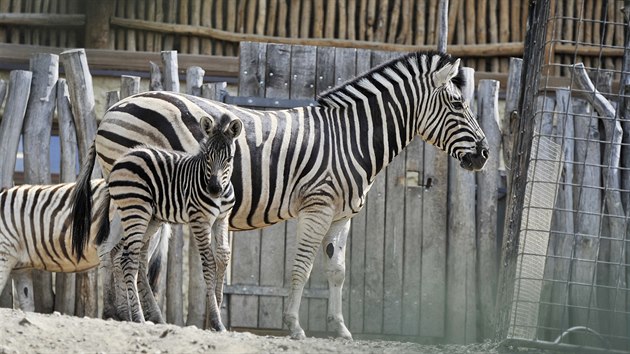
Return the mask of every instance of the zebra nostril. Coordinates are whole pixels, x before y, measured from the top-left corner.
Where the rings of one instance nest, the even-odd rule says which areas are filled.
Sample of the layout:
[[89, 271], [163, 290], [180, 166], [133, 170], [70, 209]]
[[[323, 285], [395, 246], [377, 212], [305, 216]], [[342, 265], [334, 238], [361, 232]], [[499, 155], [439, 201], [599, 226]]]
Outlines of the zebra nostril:
[[481, 155], [484, 159], [488, 159], [489, 155], [489, 150], [485, 148], [482, 148], [480, 153]]

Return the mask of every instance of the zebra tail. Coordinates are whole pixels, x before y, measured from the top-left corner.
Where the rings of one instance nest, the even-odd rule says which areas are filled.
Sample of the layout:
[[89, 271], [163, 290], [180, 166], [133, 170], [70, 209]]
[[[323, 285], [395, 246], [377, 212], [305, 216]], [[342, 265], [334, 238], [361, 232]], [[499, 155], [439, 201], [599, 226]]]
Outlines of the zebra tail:
[[97, 246], [99, 246], [104, 243], [107, 239], [109, 235], [110, 231], [110, 220], [109, 216], [110, 202], [110, 196], [107, 187], [105, 187], [103, 201], [98, 212], [98, 216], [99, 224], [98, 230], [95, 241]]
[[[80, 261], [83, 256], [83, 252], [88, 242], [91, 225], [92, 205], [92, 197], [91, 178], [92, 172], [95, 162], [96, 152], [94, 142], [89, 149], [88, 154], [79, 174], [72, 197], [71, 197], [73, 205], [72, 216], [73, 221], [72, 230], [72, 244], [73, 250], [77, 256], [77, 261]], [[106, 196], [109, 198], [109, 194]]]
[[171, 226], [168, 224], [164, 224], [159, 232], [160, 233], [158, 246], [153, 251], [150, 255], [148, 275], [150, 286], [154, 294], [157, 294], [159, 290], [160, 276], [164, 272], [165, 268], [168, 250], [168, 245], [171, 232]]

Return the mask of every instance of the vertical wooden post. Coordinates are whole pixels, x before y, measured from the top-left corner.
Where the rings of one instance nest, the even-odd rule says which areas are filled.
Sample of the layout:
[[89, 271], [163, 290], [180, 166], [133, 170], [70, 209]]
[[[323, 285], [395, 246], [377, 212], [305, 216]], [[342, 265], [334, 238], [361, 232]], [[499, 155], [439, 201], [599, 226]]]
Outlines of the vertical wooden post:
[[[13, 177], [19, 141], [27, 106], [28, 98], [30, 94], [32, 75], [30, 71], [15, 70], [10, 73], [9, 85], [7, 99], [7, 103], [4, 110], [3, 118], [0, 122], [0, 156], [2, 156], [2, 162], [0, 165], [0, 188], [13, 186]], [[13, 308], [13, 294], [11, 281], [8, 281], [0, 299], [0, 306]], [[25, 311], [34, 311], [34, 304], [31, 297], [31, 301], [27, 303], [20, 303], [20, 307]]]
[[[57, 83], [57, 109], [61, 155], [61, 183], [73, 182], [76, 178], [76, 169], [78, 156], [77, 145], [77, 136], [72, 115], [70, 99], [67, 84], [65, 79], [59, 79]], [[76, 278], [75, 273], [57, 273], [55, 279], [56, 283], [55, 310], [64, 314], [73, 315], [74, 313]]]
[[[23, 145], [25, 182], [31, 184], [51, 184], [50, 169], [50, 139], [53, 115], [56, 105], [56, 85], [58, 77], [59, 56], [52, 54], [45, 54], [41, 53], [33, 56], [30, 60], [30, 69], [33, 73], [31, 90], [23, 128]], [[32, 291], [34, 298], [36, 312], [51, 313], [54, 305], [52, 286], [52, 276], [51, 272], [31, 271], [33, 279], [29, 281], [27, 277], [21, 278], [27, 282], [19, 288], [24, 289], [32, 281]]]
[[106, 49], [110, 48], [110, 26], [109, 22], [112, 15], [113, 17], [116, 1], [88, 0], [85, 6], [85, 38], [84, 42], [87, 48], [95, 48]]
[[506, 91], [505, 108], [505, 112], [501, 122], [502, 132], [502, 139], [503, 157], [508, 171], [511, 170], [514, 141], [517, 136], [518, 126], [517, 113], [521, 84], [521, 76], [523, 61], [521, 58], [510, 58], [508, 77]]
[[498, 96], [499, 90], [499, 82], [494, 80], [481, 80], [479, 83], [477, 109], [480, 125], [485, 134], [490, 146], [490, 157], [483, 170], [476, 174], [477, 188], [477, 240], [478, 246], [477, 269], [477, 280], [479, 300], [479, 307], [480, 339], [491, 338], [494, 334], [494, 310], [496, 295], [498, 250], [497, 245], [497, 215], [498, 191], [500, 179], [499, 170], [501, 132], [499, 128]]
[[[476, 309], [477, 303], [476, 270], [476, 251], [475, 232], [476, 228], [475, 211], [475, 190], [469, 187], [475, 184], [475, 173], [460, 168], [457, 161], [449, 158], [448, 228], [447, 269], [446, 326], [446, 336], [448, 341], [454, 343], [469, 343], [477, 340], [477, 330]], [[474, 71], [470, 68], [463, 68], [464, 75], [467, 83], [463, 90], [465, 100], [471, 103], [474, 97]]]
[[162, 79], [161, 71], [159, 66], [155, 63], [151, 61], [150, 62], [150, 77], [149, 90], [154, 91], [159, 91], [163, 90]]
[[[188, 314], [186, 322], [187, 325], [194, 325], [203, 329], [206, 322], [206, 316], [207, 290], [205, 281], [203, 277], [201, 259], [191, 232], [188, 232], [189, 238], [189, 242], [188, 263], [189, 267], [188, 304]], [[187, 69], [186, 80], [186, 93], [195, 96], [200, 96], [203, 82], [203, 78], [205, 71], [196, 65]]]
[[7, 82], [4, 80], [0, 79], [0, 109], [2, 106], [6, 95], [7, 89]]
[[[172, 227], [172, 234], [169, 243], [169, 247], [167, 261], [168, 266], [167, 271], [167, 284], [166, 295], [167, 301], [166, 310], [166, 318], [167, 322], [179, 325], [184, 325], [183, 310], [183, 266], [182, 262], [183, 256], [183, 229], [181, 225], [177, 225]], [[164, 89], [169, 91], [180, 92], [178, 71], [177, 51], [162, 51], [161, 55], [164, 71]]]
[[[73, 49], [61, 53], [60, 58], [64, 67], [71, 101], [78, 142], [80, 162], [83, 163], [88, 150], [95, 137], [97, 125], [95, 111], [95, 104], [91, 74], [90, 74], [84, 49]], [[92, 270], [76, 275], [76, 284], [78, 293], [75, 314], [81, 316], [97, 317], [98, 313], [97, 298], [97, 270]], [[92, 178], [97, 178], [101, 176], [100, 169], [97, 164], [92, 172]]]
[[120, 99], [123, 99], [132, 95], [136, 94], [140, 92], [140, 77], [136, 76], [126, 75], [122, 75], [121, 80]]
[[448, 40], [448, 16], [449, 0], [440, 0], [438, 7], [438, 19], [437, 42], [437, 50], [440, 52], [446, 53]]

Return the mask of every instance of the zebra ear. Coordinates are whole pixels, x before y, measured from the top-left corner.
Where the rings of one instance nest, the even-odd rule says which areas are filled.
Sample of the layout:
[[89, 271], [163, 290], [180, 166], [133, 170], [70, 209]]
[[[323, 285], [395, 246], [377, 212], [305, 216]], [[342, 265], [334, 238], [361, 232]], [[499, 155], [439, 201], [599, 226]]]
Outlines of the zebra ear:
[[437, 87], [445, 85], [454, 77], [458, 74], [459, 70], [460, 60], [459, 58], [452, 64], [447, 64], [435, 73], [435, 83]]
[[202, 129], [206, 134], [206, 135], [210, 135], [211, 132], [214, 126], [214, 120], [210, 117], [206, 116], [202, 116], [200, 120], [200, 124]]
[[236, 119], [232, 121], [231, 121], [228, 126], [226, 130], [229, 136], [233, 139], [239, 136], [242, 130], [242, 123], [240, 119]]

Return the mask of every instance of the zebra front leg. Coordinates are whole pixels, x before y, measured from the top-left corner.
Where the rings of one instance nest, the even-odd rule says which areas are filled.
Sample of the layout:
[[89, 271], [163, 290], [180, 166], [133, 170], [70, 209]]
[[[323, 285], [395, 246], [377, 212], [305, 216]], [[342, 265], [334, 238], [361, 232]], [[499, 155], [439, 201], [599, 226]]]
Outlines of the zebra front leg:
[[196, 245], [200, 255], [203, 275], [206, 285], [207, 314], [209, 321], [209, 327], [206, 323], [206, 327], [218, 332], [226, 331], [221, 319], [215, 292], [216, 284], [216, 265], [213, 251], [210, 243], [212, 238], [210, 226], [212, 222], [209, 223], [202, 219], [190, 222], [190, 229], [193, 234]]
[[283, 320], [289, 330], [292, 339], [303, 339], [306, 337], [304, 332], [299, 323], [299, 309], [304, 287], [310, 275], [316, 253], [324, 236], [329, 229], [333, 213], [332, 209], [328, 208], [322, 208], [321, 205], [329, 205], [332, 203], [316, 203], [317, 209], [310, 212], [305, 210], [299, 214], [297, 229], [297, 242], [296, 253], [294, 257], [291, 276], [291, 287], [287, 302], [287, 307], [284, 313]]
[[228, 216], [225, 216], [216, 220], [212, 228], [212, 232], [215, 239], [214, 247], [215, 269], [216, 269], [215, 292], [216, 299], [219, 312], [219, 317], [223, 296], [223, 288], [225, 277], [225, 272], [228, 266], [231, 256], [231, 249], [229, 243], [229, 231]]
[[345, 325], [342, 312], [342, 290], [345, 278], [345, 257], [346, 243], [351, 223], [349, 219], [344, 219], [332, 223], [331, 227], [322, 242], [322, 246], [325, 253], [325, 266], [328, 279], [329, 289], [328, 315], [327, 319], [336, 331], [336, 335], [341, 338], [352, 339], [352, 335]]

